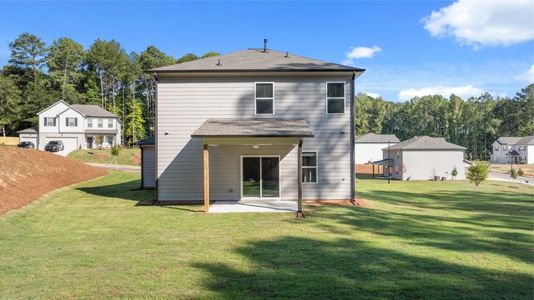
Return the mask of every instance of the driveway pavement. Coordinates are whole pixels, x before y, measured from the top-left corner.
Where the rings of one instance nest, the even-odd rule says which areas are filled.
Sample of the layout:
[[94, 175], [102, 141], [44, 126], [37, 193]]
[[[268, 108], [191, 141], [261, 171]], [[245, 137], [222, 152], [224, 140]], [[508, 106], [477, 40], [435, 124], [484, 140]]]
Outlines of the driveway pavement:
[[140, 172], [141, 170], [140, 166], [132, 166], [124, 165], [110, 164], [90, 163], [86, 163], [89, 165], [93, 166], [107, 169], [112, 170], [120, 171], [133, 172]]
[[534, 178], [526, 177], [522, 177], [512, 178], [509, 174], [505, 174], [496, 172], [490, 172], [488, 179], [493, 180], [503, 181], [520, 183], [525, 184], [534, 185]]

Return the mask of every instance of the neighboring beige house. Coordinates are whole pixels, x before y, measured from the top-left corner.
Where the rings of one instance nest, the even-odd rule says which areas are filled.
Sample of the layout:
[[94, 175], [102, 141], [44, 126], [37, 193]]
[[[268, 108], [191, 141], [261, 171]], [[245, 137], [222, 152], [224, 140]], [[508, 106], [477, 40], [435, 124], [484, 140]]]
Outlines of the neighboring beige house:
[[301, 204], [302, 200], [354, 199], [354, 81], [364, 70], [263, 48], [265, 49], [250, 49], [149, 70], [157, 79], [157, 96], [155, 150], [157, 200], [190, 203], [203, 202], [207, 211], [210, 201], [261, 201], [292, 200]]
[[368, 133], [360, 136], [356, 136], [355, 141], [355, 164], [366, 164], [378, 160], [382, 159], [383, 154], [382, 149], [386, 148], [395, 144], [399, 142], [399, 139], [395, 135], [391, 134], [382, 134]]
[[[453, 179], [451, 173], [455, 167], [458, 173], [454, 179], [462, 180], [465, 179], [465, 168], [467, 163], [464, 159], [464, 153], [467, 148], [447, 142], [444, 138], [437, 138], [426, 136], [421, 136], [406, 140], [401, 142], [388, 148], [383, 149], [383, 160], [389, 163], [391, 170], [391, 177], [395, 179], [404, 180], [429, 180], [437, 178], [449, 180]], [[387, 177], [387, 167], [386, 169], [385, 174]]]
[[512, 162], [519, 164], [534, 164], [534, 136], [526, 136], [524, 137], [501, 137], [496, 140], [492, 145], [493, 152], [491, 156], [491, 162], [496, 163], [507, 164]]
[[56, 153], [62, 155], [66, 155], [74, 150], [101, 147], [105, 148], [121, 144], [121, 126], [116, 116], [110, 112], [96, 105], [87, 105], [77, 104], [71, 105], [61, 100], [39, 112], [38, 115], [39, 124], [37, 129], [29, 128], [18, 132], [20, 141], [28, 140], [34, 142], [37, 149], [44, 150], [45, 145], [50, 141], [54, 140], [61, 141], [64, 146], [64, 150]]

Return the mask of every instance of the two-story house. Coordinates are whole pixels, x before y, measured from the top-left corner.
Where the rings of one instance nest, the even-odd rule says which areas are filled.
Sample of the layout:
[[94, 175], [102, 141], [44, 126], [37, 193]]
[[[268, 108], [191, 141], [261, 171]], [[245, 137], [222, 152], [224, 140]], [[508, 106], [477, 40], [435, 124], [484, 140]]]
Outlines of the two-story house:
[[110, 112], [96, 105], [69, 104], [61, 100], [44, 109], [38, 113], [38, 128], [19, 131], [19, 138], [21, 141], [28, 140], [33, 142], [38, 149], [43, 150], [46, 144], [50, 141], [61, 141], [65, 149], [57, 154], [66, 155], [75, 149], [83, 149], [103, 147], [105, 148], [121, 144], [121, 126], [116, 116]]
[[534, 164], [534, 136], [527, 136], [523, 137], [501, 137], [496, 140], [492, 145], [491, 163], [509, 163]]
[[365, 70], [262, 48], [245, 50], [149, 70], [157, 79], [157, 128], [155, 138], [155, 168], [157, 201], [175, 201], [187, 203], [203, 202], [207, 212], [210, 201], [237, 201], [290, 200], [297, 201], [300, 212], [302, 200], [353, 200], [355, 187], [354, 170], [354, 80]]

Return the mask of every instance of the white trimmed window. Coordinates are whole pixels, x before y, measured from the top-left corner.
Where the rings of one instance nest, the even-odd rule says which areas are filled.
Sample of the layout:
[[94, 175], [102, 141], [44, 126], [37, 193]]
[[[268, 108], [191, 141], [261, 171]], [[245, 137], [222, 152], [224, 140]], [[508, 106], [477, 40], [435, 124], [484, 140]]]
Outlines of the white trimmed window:
[[98, 119], [98, 128], [103, 128], [103, 119]]
[[50, 127], [55, 126], [56, 126], [56, 119], [53, 117], [44, 117], [44, 126]]
[[255, 84], [255, 114], [260, 115], [274, 115], [274, 83], [266, 83], [260, 82]]
[[113, 119], [108, 119], [108, 128], [113, 128]]
[[318, 183], [317, 177], [318, 173], [318, 158], [317, 151], [304, 151], [302, 154], [302, 177], [303, 183]]
[[89, 118], [88, 120], [87, 118], [87, 126], [88, 128], [92, 128], [93, 126], [93, 119]]
[[73, 117], [68, 117], [64, 120], [66, 120], [66, 127], [76, 127], [77, 125], [77, 118]]
[[326, 101], [326, 114], [345, 114], [345, 82], [327, 82]]

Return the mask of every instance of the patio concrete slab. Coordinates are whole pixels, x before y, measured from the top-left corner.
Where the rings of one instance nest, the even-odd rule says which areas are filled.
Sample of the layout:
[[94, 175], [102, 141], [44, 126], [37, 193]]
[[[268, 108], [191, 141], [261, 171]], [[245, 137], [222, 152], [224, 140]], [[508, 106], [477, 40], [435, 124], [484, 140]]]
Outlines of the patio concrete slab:
[[247, 201], [243, 202], [231, 201], [216, 201], [210, 205], [209, 213], [224, 213], [247, 212], [293, 212], [297, 211], [297, 201], [265, 200], [260, 200], [256, 201]]

